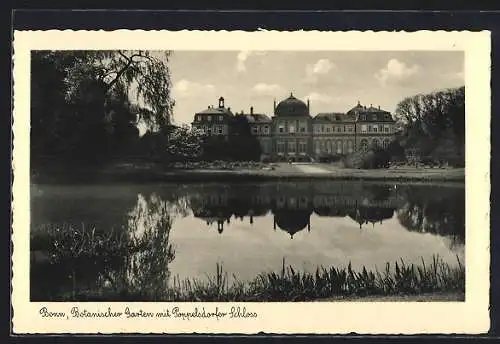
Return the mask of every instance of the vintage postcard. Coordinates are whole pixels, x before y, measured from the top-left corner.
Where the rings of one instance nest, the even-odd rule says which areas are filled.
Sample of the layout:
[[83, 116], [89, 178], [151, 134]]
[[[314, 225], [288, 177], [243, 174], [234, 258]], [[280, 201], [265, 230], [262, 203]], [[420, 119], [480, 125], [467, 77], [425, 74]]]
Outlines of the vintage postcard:
[[16, 31], [14, 35], [13, 194], [13, 268], [12, 295], [13, 333], [193, 333], [358, 334], [485, 333], [489, 330], [490, 58], [490, 32], [346, 32], [108, 31], [49, 31]]

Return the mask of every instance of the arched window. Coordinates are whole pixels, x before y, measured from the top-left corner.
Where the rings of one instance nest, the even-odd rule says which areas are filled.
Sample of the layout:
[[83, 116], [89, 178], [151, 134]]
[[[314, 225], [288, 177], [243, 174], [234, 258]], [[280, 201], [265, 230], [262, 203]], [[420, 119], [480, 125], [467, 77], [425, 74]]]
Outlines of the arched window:
[[337, 154], [342, 154], [342, 142], [341, 140], [337, 140], [336, 149], [337, 147]]
[[376, 148], [380, 146], [379, 140], [377, 139], [373, 139], [372, 141], [372, 145], [375, 149]]
[[348, 140], [347, 143], [347, 147], [348, 153], [353, 153], [354, 148], [353, 147], [353, 142], [352, 140]]
[[361, 151], [366, 152], [368, 149], [368, 143], [367, 139], [362, 139], [360, 142], [360, 147]]
[[385, 149], [389, 146], [390, 142], [390, 140], [386, 138], [386, 139], [383, 140], [383, 148]]

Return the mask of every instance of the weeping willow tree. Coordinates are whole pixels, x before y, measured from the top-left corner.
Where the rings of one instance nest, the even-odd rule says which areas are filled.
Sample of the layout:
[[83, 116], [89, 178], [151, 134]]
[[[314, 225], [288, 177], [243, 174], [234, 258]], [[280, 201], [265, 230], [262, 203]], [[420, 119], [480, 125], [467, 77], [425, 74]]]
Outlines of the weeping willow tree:
[[109, 154], [117, 132], [124, 137], [131, 140], [138, 136], [138, 131], [133, 129], [140, 123], [148, 129], [157, 131], [171, 123], [174, 101], [171, 96], [171, 82], [168, 64], [171, 52], [161, 52], [118, 50], [111, 51], [32, 51], [31, 68], [31, 107], [32, 143], [34, 159], [38, 156], [54, 156], [64, 161], [68, 160], [105, 157]]

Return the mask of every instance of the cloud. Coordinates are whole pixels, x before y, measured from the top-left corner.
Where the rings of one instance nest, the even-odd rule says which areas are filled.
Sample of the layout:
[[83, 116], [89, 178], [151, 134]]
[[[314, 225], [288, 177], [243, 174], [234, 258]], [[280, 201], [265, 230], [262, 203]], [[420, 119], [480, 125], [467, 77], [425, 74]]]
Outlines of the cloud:
[[402, 84], [409, 81], [419, 74], [420, 68], [418, 65], [408, 66], [403, 62], [396, 59], [390, 59], [385, 67], [378, 71], [375, 75], [376, 78], [383, 87], [389, 84]]
[[252, 89], [252, 93], [259, 96], [275, 96], [278, 94], [283, 92], [283, 91], [282, 87], [276, 84], [257, 83]]
[[247, 59], [252, 56], [262, 56], [266, 54], [266, 52], [260, 51], [240, 51], [237, 55], [237, 60], [236, 69], [237, 71], [242, 73], [247, 71], [246, 64]]
[[211, 94], [215, 92], [215, 87], [211, 84], [205, 84], [189, 81], [185, 79], [181, 79], [181, 80], [175, 83], [172, 90], [174, 95], [178, 97], [183, 97], [196, 96], [204, 94]]
[[308, 98], [311, 102], [330, 103], [334, 100], [334, 98], [326, 94], [314, 92], [310, 92], [306, 97], [307, 100]]
[[339, 81], [339, 76], [335, 72], [337, 71], [337, 67], [334, 63], [327, 59], [318, 59], [315, 63], [306, 65], [306, 73], [305, 82], [312, 84], [316, 84], [323, 81], [326, 81], [330, 83], [335, 80], [335, 81]]

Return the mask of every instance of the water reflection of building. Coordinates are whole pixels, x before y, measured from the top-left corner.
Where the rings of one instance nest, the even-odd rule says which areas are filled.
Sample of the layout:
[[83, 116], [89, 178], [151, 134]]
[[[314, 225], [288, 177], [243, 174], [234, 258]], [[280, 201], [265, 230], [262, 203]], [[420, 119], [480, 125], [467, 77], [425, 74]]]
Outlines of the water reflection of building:
[[300, 191], [304, 191], [299, 189], [296, 194], [285, 193], [289, 190], [281, 190], [283, 193], [276, 197], [274, 202], [272, 202], [273, 223], [273, 227], [276, 231], [276, 226], [289, 233], [291, 238], [293, 238], [294, 234], [302, 230], [307, 227], [308, 231], [311, 231], [310, 222], [310, 217], [313, 211], [312, 203], [309, 195], [301, 193]]
[[360, 206], [354, 211], [349, 212], [348, 215], [349, 217], [359, 224], [360, 228], [362, 228], [362, 225], [370, 223], [374, 226], [379, 221], [381, 225], [384, 220], [390, 219], [394, 216], [395, 208], [374, 207], [366, 206]]
[[311, 230], [310, 216], [314, 213], [319, 216], [332, 217], [349, 217], [361, 225], [370, 223], [374, 224], [392, 217], [400, 201], [391, 186], [377, 187], [370, 185], [343, 183], [326, 183], [303, 182], [299, 183], [284, 183], [234, 186], [207, 188], [195, 194], [191, 201], [194, 216], [200, 218], [209, 225], [217, 223], [218, 232], [222, 233], [225, 223], [229, 224], [232, 217], [243, 221], [246, 217], [252, 226], [255, 217], [264, 216], [271, 211], [273, 218], [273, 229], [278, 228], [289, 233], [291, 238], [298, 232], [306, 229]]

